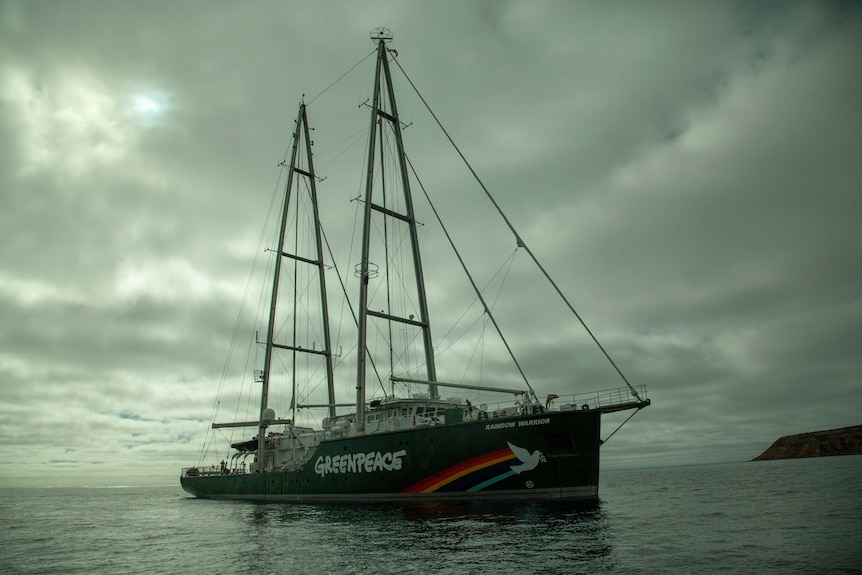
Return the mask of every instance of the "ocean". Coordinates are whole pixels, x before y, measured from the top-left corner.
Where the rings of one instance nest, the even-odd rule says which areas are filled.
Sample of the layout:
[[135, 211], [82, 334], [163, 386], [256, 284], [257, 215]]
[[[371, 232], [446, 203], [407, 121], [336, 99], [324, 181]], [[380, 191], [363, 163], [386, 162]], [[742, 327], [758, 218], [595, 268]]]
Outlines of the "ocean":
[[603, 471], [599, 502], [587, 505], [533, 502], [418, 504], [275, 504], [188, 499], [178, 486], [163, 487], [0, 489], [0, 574], [335, 574], [372, 573], [425, 574], [539, 573], [702, 574], [807, 574], [862, 573], [862, 456], [839, 457], [649, 469]]

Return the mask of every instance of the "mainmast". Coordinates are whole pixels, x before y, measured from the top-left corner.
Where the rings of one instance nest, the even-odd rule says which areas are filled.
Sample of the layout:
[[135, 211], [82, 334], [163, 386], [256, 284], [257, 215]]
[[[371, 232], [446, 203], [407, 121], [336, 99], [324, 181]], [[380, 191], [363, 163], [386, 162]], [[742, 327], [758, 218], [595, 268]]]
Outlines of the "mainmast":
[[[392, 40], [392, 33], [384, 28], [377, 28], [371, 35], [371, 40], [377, 43], [377, 59], [371, 112], [364, 210], [360, 281], [358, 364], [356, 399], [357, 431], [364, 431], [365, 419], [365, 399], [367, 356], [367, 324], [369, 315], [388, 321], [411, 325], [421, 330], [421, 339], [424, 350], [426, 374], [431, 398], [438, 398], [433, 352], [427, 304], [416, 225], [409, 183], [408, 172], [394, 92], [389, 68], [387, 43]], [[370, 243], [372, 211], [402, 221], [408, 225], [416, 288], [418, 318], [411, 316], [406, 318], [393, 315], [391, 310], [383, 312], [368, 309], [368, 284], [370, 277]], [[377, 155], [376, 137], [382, 137], [385, 126], [394, 136], [398, 166], [397, 173], [403, 193], [404, 213], [396, 212], [384, 206], [376, 205], [373, 200], [374, 178]]]
[[[263, 373], [258, 442], [258, 463], [260, 471], [265, 468], [265, 430], [272, 422], [267, 415], [269, 387], [271, 381], [273, 349], [282, 349], [292, 351], [295, 377], [296, 353], [318, 354], [324, 358], [330, 416], [335, 416], [335, 397], [324, 262], [316, 187], [306, 106], [304, 101], [300, 106], [295, 126], [289, 171], [286, 184], [274, 269]], [[323, 349], [319, 350], [299, 344], [296, 340], [296, 330], [293, 335], [294, 341], [289, 345], [274, 342], [274, 338], [282, 263], [284, 258], [292, 259], [295, 263], [309, 265], [317, 268], [321, 304]], [[313, 216], [314, 259], [286, 251], [285, 246], [294, 178], [298, 184], [297, 195], [303, 188], [299, 184], [304, 178], [309, 197]], [[305, 169], [298, 167], [300, 148], [304, 149]], [[299, 310], [293, 309], [294, 315]]]

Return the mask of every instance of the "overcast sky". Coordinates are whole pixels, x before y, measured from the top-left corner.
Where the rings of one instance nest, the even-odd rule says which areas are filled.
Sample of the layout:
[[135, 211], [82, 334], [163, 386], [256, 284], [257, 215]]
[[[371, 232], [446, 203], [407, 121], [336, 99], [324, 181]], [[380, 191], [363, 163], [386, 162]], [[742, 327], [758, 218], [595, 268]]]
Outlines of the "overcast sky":
[[[246, 284], [301, 97], [313, 98], [374, 49], [367, 34], [377, 25], [391, 28], [399, 60], [526, 240], [634, 385], [647, 385], [653, 401], [602, 448], [605, 468], [751, 460], [781, 435], [860, 424], [862, 361], [862, 11], [856, 3], [714, 3], [502, 2], [224, 2], [0, 1], [0, 461], [0, 485], [176, 483], [180, 467], [197, 464]], [[500, 321], [516, 329], [513, 343], [538, 395], [573, 393], [622, 385], [562, 306], [540, 311], [552, 293], [540, 283], [528, 283], [526, 254], [521, 253], [500, 301], [519, 297], [519, 307]], [[408, 151], [428, 188], [438, 185], [439, 206], [487, 278], [516, 247], [497, 219], [478, 223], [482, 195], [453, 179], [464, 172], [401, 77], [396, 77]], [[340, 167], [325, 151], [366, 126], [372, 59], [310, 105], [324, 207], [353, 214], [362, 166]], [[431, 304], [447, 302], [449, 280], [427, 271]], [[446, 259], [434, 249], [427, 253], [427, 268]], [[349, 391], [351, 370], [338, 385]]]

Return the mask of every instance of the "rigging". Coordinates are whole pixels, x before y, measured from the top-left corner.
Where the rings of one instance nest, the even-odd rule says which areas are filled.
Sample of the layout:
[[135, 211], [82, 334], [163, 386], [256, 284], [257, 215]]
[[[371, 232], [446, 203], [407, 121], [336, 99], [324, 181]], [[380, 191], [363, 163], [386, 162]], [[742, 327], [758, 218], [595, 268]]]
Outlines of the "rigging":
[[518, 233], [480, 178], [440, 121], [420, 92], [398, 61], [394, 58], [394, 61], [423, 104], [458, 154], [514, 236], [518, 247], [523, 247], [537, 267], [549, 282], [566, 305], [575, 316], [610, 363], [628, 387], [631, 393], [638, 401], [643, 401], [635, 388], [629, 381], [605, 349], [580, 315], [575, 309]]

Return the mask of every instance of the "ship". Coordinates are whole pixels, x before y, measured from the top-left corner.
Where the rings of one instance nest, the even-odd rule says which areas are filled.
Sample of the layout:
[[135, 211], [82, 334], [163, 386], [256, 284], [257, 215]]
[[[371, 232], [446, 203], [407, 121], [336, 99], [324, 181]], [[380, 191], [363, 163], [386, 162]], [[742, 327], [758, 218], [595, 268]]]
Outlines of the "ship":
[[[358, 303], [349, 307], [356, 334], [355, 358], [348, 364], [356, 393], [351, 402], [336, 401], [335, 362], [344, 358], [332, 346], [327, 278], [334, 266], [325, 257], [329, 244], [321, 224], [317, 187], [321, 181], [314, 168], [307, 103], [301, 102], [294, 127], [281, 208], [281, 220], [272, 270], [265, 338], [255, 340], [263, 350], [262, 368], [254, 371], [253, 379], [260, 392], [255, 415], [248, 420], [210, 423], [209, 430], [246, 430], [243, 439], [231, 441], [221, 461], [182, 468], [180, 486], [195, 498], [273, 501], [419, 501], [499, 499], [594, 500], [598, 498], [602, 417], [613, 412], [632, 411], [627, 419], [650, 404], [646, 386], [631, 384], [523, 240], [471, 167], [476, 180], [515, 238], [518, 249], [526, 252], [625, 384], [615, 388], [571, 394], [537, 395], [492, 313], [493, 304], [478, 286], [448, 232], [443, 231], [469, 284], [490, 332], [498, 334], [521, 380], [518, 385], [439, 379], [438, 353], [434, 346], [412, 189], [418, 179], [404, 146], [391, 70], [400, 69], [427, 108], [426, 102], [398, 62], [390, 31], [382, 27], [371, 32], [376, 57], [372, 96], [364, 105], [371, 111], [363, 168], [364, 194], [360, 199], [361, 256], [353, 271], [358, 283]], [[279, 418], [270, 401], [276, 365], [286, 367], [293, 390], [290, 401], [291, 417]], [[312, 404], [297, 398], [296, 385], [314, 374], [325, 387], [325, 400]], [[300, 307], [317, 315], [313, 341], [303, 340], [296, 318]], [[380, 345], [370, 340], [398, 333], [404, 343]], [[296, 242], [298, 213], [307, 215], [303, 242]], [[389, 268], [397, 259], [406, 271], [397, 281]], [[434, 114], [430, 113], [466, 164], [467, 160]], [[296, 292], [315, 297], [315, 304], [301, 304]], [[310, 425], [296, 414], [321, 413]], [[389, 293], [396, 284], [409, 295], [397, 297]], [[336, 272], [344, 293], [349, 291], [341, 272]], [[293, 298], [283, 294], [293, 279]], [[382, 168], [384, 158], [394, 167]]]

